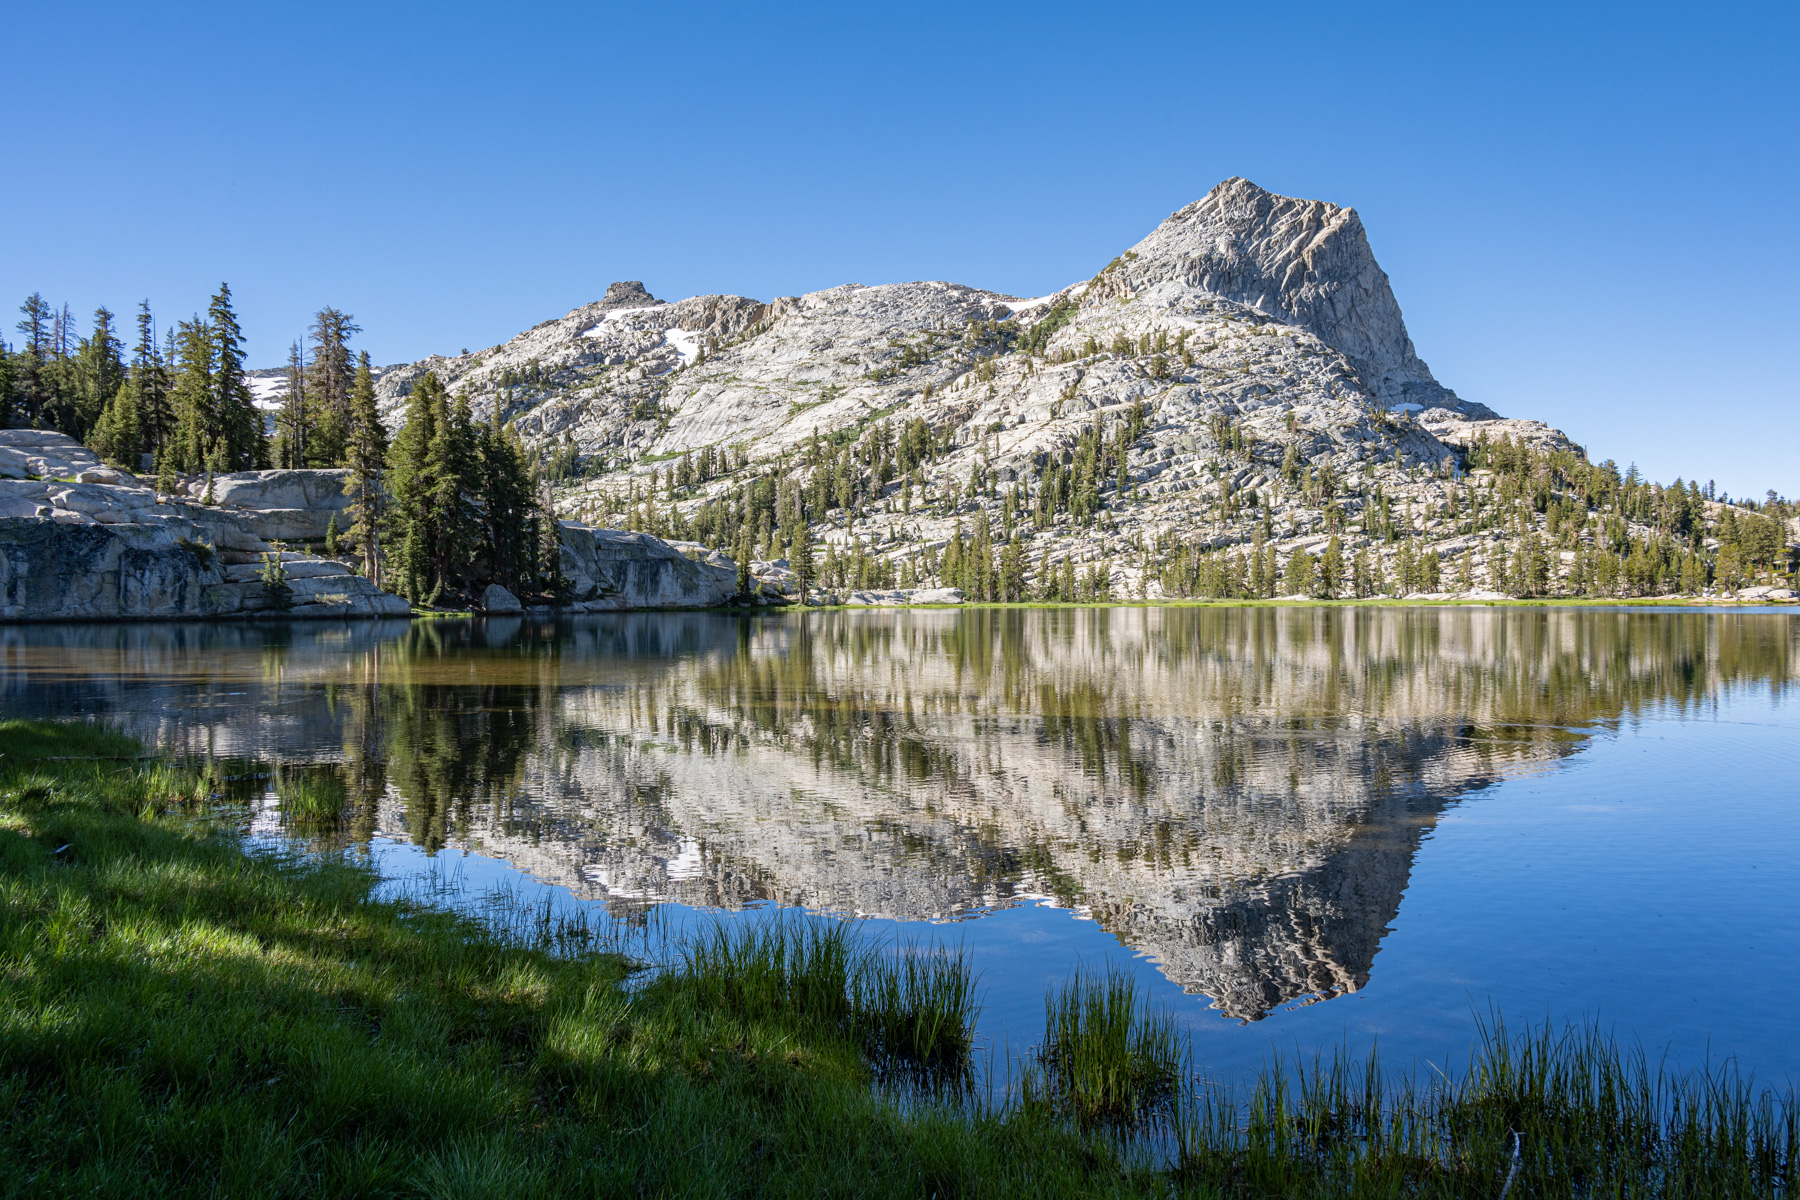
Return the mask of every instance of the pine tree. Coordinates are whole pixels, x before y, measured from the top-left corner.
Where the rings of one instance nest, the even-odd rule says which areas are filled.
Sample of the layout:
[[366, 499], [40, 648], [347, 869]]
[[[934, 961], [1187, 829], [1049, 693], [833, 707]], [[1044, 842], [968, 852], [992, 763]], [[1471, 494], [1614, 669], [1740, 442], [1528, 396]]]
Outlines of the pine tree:
[[174, 422], [169, 396], [169, 383], [167, 365], [157, 346], [153, 318], [147, 300], [140, 302], [137, 320], [138, 340], [134, 349], [129, 381], [134, 390], [142, 431], [142, 449], [147, 452], [159, 452], [171, 432]]
[[1335, 598], [1342, 587], [1344, 580], [1344, 557], [1340, 538], [1334, 534], [1330, 539], [1319, 565], [1320, 594], [1327, 599]]
[[535, 534], [534, 543], [538, 549], [536, 568], [536, 589], [550, 595], [558, 603], [566, 603], [570, 594], [570, 584], [561, 569], [562, 552], [561, 539], [561, 526], [554, 509], [552, 484], [542, 479], [537, 486], [536, 504], [530, 522]]
[[[113, 400], [126, 376], [122, 355], [123, 347], [114, 330], [112, 313], [103, 306], [95, 311], [93, 329], [89, 337], [82, 340], [74, 357], [72, 377], [73, 387], [70, 403], [69, 426], [63, 430], [84, 441], [99, 419], [103, 411]], [[130, 440], [136, 442], [135, 430]]]
[[418, 602], [427, 594], [435, 553], [433, 537], [436, 488], [430, 472], [429, 453], [441, 419], [447, 419], [443, 389], [434, 372], [428, 372], [414, 387], [409, 400], [406, 421], [390, 446], [388, 456], [388, 481], [392, 500], [389, 531], [392, 544], [398, 547], [397, 578], [389, 581], [393, 589]]
[[276, 416], [276, 438], [271, 453], [276, 467], [289, 469], [310, 466], [307, 458], [311, 416], [308, 410], [307, 377], [300, 344], [291, 343], [286, 375], [288, 387], [282, 408]]
[[311, 360], [307, 368], [307, 390], [312, 412], [313, 436], [310, 440], [307, 465], [329, 467], [343, 466], [352, 417], [353, 361], [347, 342], [362, 329], [354, 323], [350, 314], [326, 306], [316, 314], [309, 334], [312, 344]]
[[788, 547], [789, 569], [796, 575], [800, 588], [800, 602], [804, 605], [808, 592], [808, 586], [813, 574], [813, 558], [812, 543], [809, 528], [802, 520], [795, 525]]
[[180, 322], [171, 332], [172, 346], [171, 361], [176, 375], [169, 396], [173, 419], [173, 425], [159, 455], [173, 471], [192, 474], [206, 469], [216, 435], [216, 422], [213, 409], [215, 349], [211, 332], [204, 321], [194, 319]]
[[1282, 579], [1282, 586], [1286, 594], [1311, 596], [1318, 586], [1316, 565], [1311, 555], [1303, 549], [1298, 549], [1291, 556]]
[[750, 597], [753, 587], [750, 569], [752, 554], [748, 522], [739, 525], [733, 555], [736, 562], [738, 575], [737, 582], [739, 596]]
[[1002, 551], [999, 569], [999, 599], [1011, 602], [1021, 601], [1026, 598], [1025, 561], [1024, 545], [1019, 535], [1015, 530]]
[[49, 374], [52, 310], [40, 294], [34, 292], [21, 305], [19, 310], [24, 318], [15, 326], [23, 339], [17, 352], [13, 386], [15, 395], [13, 423], [26, 427], [36, 427], [51, 397]]
[[119, 385], [112, 399], [103, 410], [88, 438], [88, 445], [101, 457], [129, 471], [140, 470], [140, 456], [144, 446], [143, 425], [135, 387], [128, 381]]
[[67, 304], [51, 312], [47, 353], [41, 376], [44, 393], [38, 424], [79, 438], [85, 432], [79, 410], [79, 375], [74, 353], [76, 345], [75, 322]]
[[479, 513], [473, 504], [481, 486], [481, 470], [471, 412], [466, 395], [459, 393], [447, 414], [438, 421], [428, 453], [428, 469], [432, 482], [436, 529], [433, 567], [437, 584], [454, 591], [463, 591], [472, 577], [476, 558], [483, 542]]
[[365, 351], [360, 357], [352, 389], [348, 433], [346, 494], [352, 498], [349, 512], [352, 522], [348, 535], [362, 555], [364, 575], [379, 588], [382, 580], [381, 536], [386, 498], [383, 475], [388, 448], [385, 430], [379, 418], [372, 374], [368, 356]]
[[255, 407], [243, 368], [243, 336], [231, 303], [229, 286], [222, 282], [209, 307], [208, 320], [214, 345], [214, 370], [211, 399], [217, 427], [215, 446], [221, 470], [230, 471], [252, 470], [267, 466], [268, 450], [262, 415]]
[[480, 464], [481, 540], [488, 578], [518, 595], [536, 582], [537, 556], [518, 534], [537, 507], [525, 453], [514, 432], [501, 424], [499, 406], [496, 401], [490, 422], [482, 429], [477, 440]]
[[0, 340], [0, 429], [13, 427], [17, 401], [14, 373], [14, 357], [3, 340]]

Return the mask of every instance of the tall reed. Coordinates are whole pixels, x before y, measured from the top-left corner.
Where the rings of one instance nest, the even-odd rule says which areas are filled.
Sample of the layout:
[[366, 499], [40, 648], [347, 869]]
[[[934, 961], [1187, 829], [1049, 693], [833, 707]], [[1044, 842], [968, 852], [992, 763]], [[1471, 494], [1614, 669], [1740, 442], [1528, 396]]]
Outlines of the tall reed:
[[688, 943], [675, 972], [684, 987], [702, 1004], [750, 1019], [778, 1016], [816, 1027], [829, 1027], [859, 1043], [877, 1069], [898, 1071], [926, 1081], [966, 1078], [979, 1006], [974, 978], [966, 952], [908, 944], [889, 948], [862, 936], [852, 923], [828, 918], [784, 915], [739, 926], [717, 923]]
[[1485, 1027], [1466, 1071], [1425, 1081], [1390, 1073], [1373, 1053], [1359, 1064], [1340, 1054], [1289, 1074], [1276, 1068], [1256, 1080], [1245, 1097], [1228, 1088], [1198, 1087], [1187, 1095], [1175, 1132], [1178, 1177], [1232, 1181], [1233, 1195], [1594, 1196], [1791, 1198], [1800, 1184], [1800, 1114], [1793, 1095], [1759, 1091], [1728, 1069], [1684, 1074], [1649, 1065], [1641, 1051], [1627, 1051], [1591, 1024], [1511, 1034], [1499, 1023]]
[[1080, 971], [1045, 999], [1046, 1031], [1036, 1056], [1040, 1074], [1027, 1073], [1023, 1081], [1026, 1104], [1065, 1113], [1084, 1125], [1101, 1125], [1123, 1129], [1153, 1124], [1173, 1113], [1183, 1079], [1188, 1050], [1169, 1013], [1146, 1012], [1134, 979], [1114, 968], [1099, 977]]

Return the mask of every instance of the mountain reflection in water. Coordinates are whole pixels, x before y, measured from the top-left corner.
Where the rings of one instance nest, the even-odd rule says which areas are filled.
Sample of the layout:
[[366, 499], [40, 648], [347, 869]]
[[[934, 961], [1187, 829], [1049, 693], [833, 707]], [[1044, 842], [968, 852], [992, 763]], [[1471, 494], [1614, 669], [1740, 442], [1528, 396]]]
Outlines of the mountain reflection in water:
[[347, 625], [43, 627], [0, 629], [0, 696], [8, 713], [94, 713], [171, 750], [341, 765], [351, 807], [339, 840], [387, 836], [481, 850], [635, 919], [660, 900], [731, 909], [761, 900], [905, 920], [960, 920], [1034, 896], [1080, 910], [1229, 1016], [1255, 1020], [1278, 1005], [1354, 992], [1368, 981], [1378, 945], [1397, 913], [1420, 839], [1446, 805], [1499, 779], [1579, 752], [1589, 737], [1645, 709], [1709, 705], [1726, 686], [1757, 683], [1782, 691], [1795, 678], [1794, 623], [1780, 616], [1525, 609], [1188, 608], [828, 612], [763, 616], [668, 614]]

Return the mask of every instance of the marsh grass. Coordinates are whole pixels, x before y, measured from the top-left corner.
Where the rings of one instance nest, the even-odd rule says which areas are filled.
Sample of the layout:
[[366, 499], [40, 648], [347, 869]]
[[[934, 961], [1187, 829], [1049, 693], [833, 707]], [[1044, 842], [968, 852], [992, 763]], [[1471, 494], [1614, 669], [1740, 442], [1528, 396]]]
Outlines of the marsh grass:
[[746, 1019], [799, 1021], [817, 1031], [828, 1031], [859, 1047], [874, 1069], [886, 1076], [935, 1091], [960, 1089], [969, 1082], [974, 1023], [979, 1011], [975, 979], [964, 951], [906, 943], [887, 946], [866, 938], [845, 920], [783, 914], [750, 923], [713, 925], [685, 944], [669, 985], [701, 1005]]
[[1511, 1033], [1498, 1021], [1486, 1026], [1466, 1070], [1453, 1078], [1395, 1077], [1373, 1055], [1359, 1063], [1340, 1055], [1291, 1074], [1276, 1070], [1255, 1083], [1247, 1096], [1205, 1087], [1187, 1094], [1176, 1128], [1175, 1177], [1188, 1180], [1235, 1180], [1227, 1195], [1317, 1197], [1345, 1195], [1647, 1197], [1793, 1197], [1800, 1182], [1800, 1112], [1794, 1097], [1757, 1089], [1729, 1069], [1684, 1073], [1651, 1066], [1641, 1051], [1626, 1050], [1591, 1025]]
[[348, 791], [340, 769], [333, 764], [285, 766], [271, 773], [283, 825], [291, 832], [303, 835], [324, 834], [338, 829], [343, 821], [348, 801]]
[[233, 788], [271, 786], [252, 765], [147, 761], [137, 744], [90, 725], [3, 721], [0, 725], [0, 1196], [887, 1196], [1526, 1197], [1795, 1197], [1800, 1122], [1792, 1095], [1774, 1096], [1727, 1072], [1673, 1075], [1588, 1030], [1513, 1035], [1496, 1025], [1455, 1078], [1398, 1079], [1375, 1062], [1334, 1060], [1233, 1090], [1194, 1083], [1173, 1030], [1119, 977], [1085, 975], [1050, 998], [1036, 1082], [998, 1101], [951, 1088], [897, 1100], [881, 1086], [887, 1071], [965, 1069], [977, 996], [966, 955], [867, 940], [848, 922], [796, 916], [704, 932], [661, 969], [636, 973], [580, 915], [498, 891], [467, 912], [446, 911], [457, 877], [392, 891], [345, 853], [260, 851], [210, 814]]
[[1046, 997], [1046, 1030], [1036, 1056], [1038, 1071], [1023, 1074], [1022, 1084], [1026, 1105], [1066, 1114], [1082, 1125], [1136, 1130], [1157, 1125], [1173, 1116], [1190, 1057], [1186, 1040], [1178, 1033], [1170, 1013], [1148, 1011], [1133, 978], [1117, 970], [1109, 970], [1098, 976], [1078, 971], [1066, 984]]

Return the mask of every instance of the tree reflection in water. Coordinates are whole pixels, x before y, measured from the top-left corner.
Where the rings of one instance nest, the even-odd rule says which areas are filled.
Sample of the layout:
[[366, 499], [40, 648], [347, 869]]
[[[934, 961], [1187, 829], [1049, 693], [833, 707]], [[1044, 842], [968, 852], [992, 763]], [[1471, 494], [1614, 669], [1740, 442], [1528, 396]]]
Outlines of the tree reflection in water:
[[1732, 686], [1788, 687], [1795, 676], [1794, 623], [1782, 616], [1584, 610], [1342, 607], [820, 612], [776, 615], [658, 614], [358, 625], [57, 627], [0, 631], [0, 687], [11, 710], [96, 712], [176, 749], [341, 764], [348, 801], [334, 838], [354, 845], [382, 832], [425, 847], [475, 847], [632, 915], [663, 899], [730, 908], [761, 900], [913, 920], [966, 919], [1031, 895], [1080, 909], [1228, 1015], [1253, 1020], [1279, 1004], [1352, 992], [1367, 982], [1379, 941], [1396, 915], [1420, 838], [1447, 805], [1510, 774], [1548, 767], [1638, 712], [1707, 706]]

